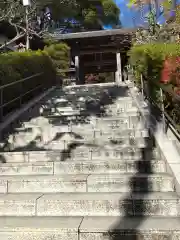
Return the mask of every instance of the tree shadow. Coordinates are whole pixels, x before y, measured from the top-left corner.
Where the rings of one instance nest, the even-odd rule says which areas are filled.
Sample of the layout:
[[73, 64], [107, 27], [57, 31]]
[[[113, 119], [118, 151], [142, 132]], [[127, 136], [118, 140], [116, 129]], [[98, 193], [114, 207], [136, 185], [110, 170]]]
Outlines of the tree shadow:
[[[135, 162], [135, 174], [130, 178], [129, 183], [129, 187], [130, 191], [128, 192], [126, 196], [123, 200], [124, 204], [122, 210], [122, 198], [121, 200], [119, 209], [124, 212], [122, 216], [122, 211], [119, 218], [110, 228], [108, 232], [109, 239], [114, 240], [121, 240], [119, 239], [128, 240], [137, 240], [144, 239], [140, 230], [139, 230], [141, 226], [148, 217], [152, 217], [152, 215], [148, 215], [148, 210], [147, 203], [145, 198], [153, 191], [153, 188], [149, 181], [149, 175], [154, 172], [154, 167], [151, 160], [155, 159], [154, 150], [156, 150], [156, 143], [151, 131], [149, 131], [149, 138], [145, 138], [146, 147], [142, 149], [142, 155], [141, 159]], [[157, 132], [157, 124], [153, 121], [152, 116], [156, 116], [157, 122], [161, 122], [162, 117], [158, 111], [158, 116], [154, 106], [149, 104], [149, 113], [147, 117], [147, 121], [149, 126], [153, 127], [153, 133]], [[136, 194], [140, 194], [140, 198], [137, 199], [133, 198]], [[139, 178], [139, 174], [144, 174], [143, 180]]]
[[74, 142], [69, 144], [68, 143], [67, 149], [64, 149], [61, 153], [61, 161], [66, 161], [64, 160], [70, 159], [72, 158], [72, 154], [73, 150], [77, 149], [77, 148], [82, 146], [91, 147], [97, 146], [98, 145], [85, 143], [79, 142]]
[[[20, 117], [1, 132], [1, 142], [5, 142], [4, 146], [0, 148], [0, 152], [7, 152], [11, 151], [15, 152], [22, 151], [49, 151], [53, 149], [48, 149], [42, 146], [38, 147], [36, 143], [41, 140], [41, 135], [36, 135], [33, 139], [23, 146], [11, 149], [7, 140], [10, 135], [14, 135], [17, 133], [24, 133], [33, 131], [33, 127], [26, 127], [26, 123], [30, 122], [37, 119], [41, 117], [45, 119], [53, 126], [58, 126], [62, 127], [64, 125], [69, 126], [67, 125], [89, 124], [90, 117], [94, 116], [98, 116], [102, 117], [106, 115], [105, 112], [105, 107], [111, 104], [115, 101], [117, 97], [123, 97], [128, 95], [128, 88], [125, 86], [118, 87], [114, 85], [110, 86], [101, 86], [95, 85], [90, 87], [88, 86], [82, 87], [77, 86], [69, 88], [69, 90], [65, 89], [57, 89], [52, 93], [51, 93], [30, 109], [23, 113]], [[69, 143], [68, 148], [62, 152], [62, 160], [66, 159], [68, 158], [64, 156], [70, 156], [72, 151], [82, 145], [82, 141], [78, 143], [77, 139], [81, 140], [84, 138], [79, 134], [71, 131], [71, 135], [76, 139], [71, 143]], [[80, 110], [78, 115], [61, 116], [61, 111], [58, 109], [62, 107], [64, 101], [64, 107], [71, 107], [73, 111]], [[61, 131], [57, 131], [56, 135], [52, 139], [48, 142], [59, 141], [63, 136], [66, 132]], [[80, 98], [84, 97], [85, 101], [82, 110], [79, 106]], [[74, 95], [69, 93], [74, 91]], [[54, 115], [52, 117], [52, 109]], [[1, 161], [5, 162], [5, 158]], [[83, 145], [87, 145], [87, 143]]]

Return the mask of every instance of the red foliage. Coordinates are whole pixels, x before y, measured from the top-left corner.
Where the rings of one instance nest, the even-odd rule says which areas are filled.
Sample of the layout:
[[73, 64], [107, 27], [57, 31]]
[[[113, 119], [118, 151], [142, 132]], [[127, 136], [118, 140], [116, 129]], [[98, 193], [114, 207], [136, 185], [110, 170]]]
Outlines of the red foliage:
[[172, 82], [171, 83], [176, 86], [180, 86], [180, 57], [176, 57], [176, 58], [173, 57], [169, 58], [171, 57], [167, 58], [166, 59], [164, 62], [163, 71], [162, 69], [161, 78], [161, 82], [165, 84]]
[[170, 82], [172, 73], [173, 71], [173, 62], [174, 62], [172, 58], [166, 58], [163, 65], [163, 69], [161, 75], [161, 82], [166, 84]]
[[175, 94], [180, 95], [180, 88], [174, 88], [174, 90]]
[[85, 79], [86, 83], [93, 84], [91, 83], [96, 83], [98, 81], [98, 77], [96, 75], [90, 74], [88, 75], [86, 75]]

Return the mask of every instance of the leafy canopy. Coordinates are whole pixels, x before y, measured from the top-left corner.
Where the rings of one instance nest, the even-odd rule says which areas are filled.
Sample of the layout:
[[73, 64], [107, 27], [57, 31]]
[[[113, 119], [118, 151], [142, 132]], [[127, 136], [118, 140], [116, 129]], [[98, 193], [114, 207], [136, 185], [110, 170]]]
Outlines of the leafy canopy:
[[104, 24], [119, 25], [119, 18], [120, 10], [113, 0], [98, 0], [94, 1], [88, 0], [63, 0], [60, 2], [57, 0], [52, 0], [52, 2], [47, 5], [51, 8], [53, 19], [55, 20], [62, 21], [66, 18], [74, 19], [80, 22], [80, 24], [87, 28], [93, 26], [97, 24]]

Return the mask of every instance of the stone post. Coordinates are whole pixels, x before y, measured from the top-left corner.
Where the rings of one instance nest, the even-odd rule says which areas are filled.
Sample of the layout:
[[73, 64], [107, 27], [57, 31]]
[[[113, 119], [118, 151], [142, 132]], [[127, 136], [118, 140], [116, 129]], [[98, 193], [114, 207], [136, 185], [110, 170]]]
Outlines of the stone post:
[[79, 84], [79, 56], [77, 56], [79, 55], [75, 56], [75, 64], [76, 78], [76, 84]]
[[117, 69], [115, 76], [115, 80], [117, 84], [121, 83], [122, 81], [122, 76], [121, 61], [121, 57], [120, 52], [117, 52], [116, 55]]

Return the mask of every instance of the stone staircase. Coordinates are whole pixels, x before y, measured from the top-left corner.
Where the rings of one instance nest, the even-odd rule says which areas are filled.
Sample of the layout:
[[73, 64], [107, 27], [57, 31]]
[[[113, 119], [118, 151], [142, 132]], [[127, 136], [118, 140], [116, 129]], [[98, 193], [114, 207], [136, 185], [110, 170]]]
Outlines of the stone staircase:
[[161, 153], [155, 145], [153, 139], [140, 115], [136, 105], [130, 95], [127, 86], [104, 85], [98, 85], [67, 87], [62, 91], [58, 89], [54, 91], [46, 98], [37, 105], [25, 116], [21, 117], [19, 126], [14, 126], [13, 130], [6, 134], [6, 139], [1, 143], [0, 166], [0, 239], [5, 240], [18, 240], [22, 239], [31, 240], [121, 240], [180, 240], [180, 200], [175, 188], [175, 183], [173, 175], [169, 173], [166, 161], [163, 158]]

